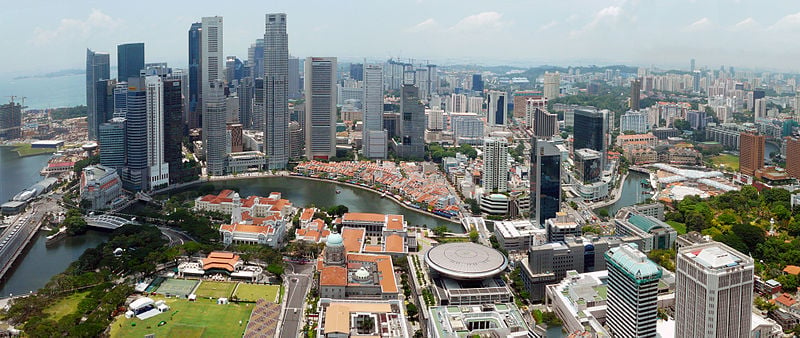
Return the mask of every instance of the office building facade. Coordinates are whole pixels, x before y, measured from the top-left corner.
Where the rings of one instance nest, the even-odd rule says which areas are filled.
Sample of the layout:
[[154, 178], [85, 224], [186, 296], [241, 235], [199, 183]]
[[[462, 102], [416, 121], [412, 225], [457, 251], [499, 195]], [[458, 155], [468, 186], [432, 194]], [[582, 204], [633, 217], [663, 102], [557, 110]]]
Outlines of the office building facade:
[[755, 171], [764, 167], [765, 136], [742, 132], [739, 138], [740, 143], [739, 147], [740, 151], [739, 168], [741, 173], [751, 176], [755, 174]]
[[425, 151], [424, 148], [424, 142], [425, 118], [424, 107], [420, 100], [418, 95], [419, 89], [413, 85], [409, 84], [404, 84], [401, 90], [401, 109], [399, 122], [399, 128], [401, 141], [401, 145], [397, 147], [397, 152], [400, 157], [410, 159], [423, 159]]
[[116, 169], [121, 173], [126, 163], [126, 118], [116, 117], [105, 123], [101, 124], [98, 137], [100, 164], [104, 166]]
[[657, 307], [658, 282], [662, 275], [661, 268], [647, 258], [645, 254], [638, 250], [636, 245], [624, 244], [618, 247], [609, 249], [605, 254], [606, 264], [608, 273], [607, 325], [612, 337], [656, 337]]
[[675, 338], [699, 337], [750, 337], [754, 284], [754, 263], [752, 258], [722, 243], [712, 241], [680, 248], [676, 260], [675, 325]]
[[561, 153], [551, 142], [533, 137], [531, 143], [532, 147], [531, 160], [531, 167], [529, 171], [530, 183], [531, 208], [530, 213], [532, 219], [539, 224], [544, 224], [545, 220], [555, 217], [560, 208], [561, 192]]
[[306, 151], [306, 156], [309, 160], [314, 159], [328, 159], [336, 156], [335, 136], [336, 120], [336, 83], [337, 59], [333, 57], [307, 57], [305, 63], [305, 69], [306, 122], [305, 129], [306, 139], [305, 143]]
[[[388, 136], [383, 126], [383, 72], [382, 65], [376, 64], [360, 65], [361, 67], [361, 79], [363, 79], [363, 129], [362, 136], [364, 156], [371, 159], [381, 159], [386, 158]], [[354, 71], [351, 64], [351, 72]]]
[[640, 101], [641, 83], [640, 79], [637, 78], [631, 81], [630, 106], [630, 109], [637, 112], [640, 108]]
[[201, 39], [202, 23], [196, 22], [191, 25], [188, 34], [188, 50], [189, 70], [188, 99], [189, 103], [187, 121], [188, 119], [188, 128], [192, 129], [201, 127], [201, 104], [202, 100], [201, 93], [201, 76], [200, 72], [201, 52]]
[[638, 134], [643, 134], [649, 131], [651, 125], [648, 119], [648, 115], [646, 112], [632, 111], [628, 111], [620, 117], [620, 132], [632, 132]]
[[169, 172], [169, 183], [171, 184], [180, 182], [183, 157], [182, 153], [183, 129], [183, 120], [184, 104], [182, 91], [183, 87], [183, 82], [179, 79], [165, 79], [163, 82], [163, 110], [164, 114], [163, 125], [164, 153], [163, 160], [168, 164]]
[[16, 139], [21, 137], [22, 106], [22, 105], [13, 101], [8, 104], [0, 105], [0, 137], [7, 140]]
[[552, 73], [546, 72], [543, 77], [544, 77], [543, 90], [543, 97], [549, 100], [555, 99], [559, 97], [560, 87], [560, 75], [558, 72]]
[[202, 17], [201, 42], [201, 69], [200, 73], [201, 81], [200, 85], [202, 98], [202, 112], [201, 119], [203, 131], [203, 148], [205, 152], [207, 175], [215, 176], [224, 174], [226, 153], [225, 152], [226, 120], [226, 108], [224, 91], [223, 74], [225, 58], [223, 56], [223, 17]]
[[123, 185], [126, 190], [133, 191], [147, 190], [148, 185], [147, 174], [148, 134], [147, 125], [148, 121], [147, 106], [147, 99], [145, 87], [145, 79], [141, 77], [137, 78], [129, 78], [126, 101], [127, 111], [126, 115], [125, 134], [126, 138], [125, 143], [126, 163], [123, 173]]
[[496, 91], [490, 91], [487, 96], [487, 123], [491, 126], [505, 126], [507, 123], [507, 96], [506, 92]]
[[483, 187], [486, 192], [506, 192], [508, 188], [508, 143], [506, 139], [499, 137], [490, 137], [484, 139], [484, 144], [483, 155], [484, 159], [483, 182]]
[[146, 99], [147, 121], [147, 162], [149, 178], [148, 183], [148, 189], [157, 189], [168, 185], [169, 181], [169, 167], [164, 158], [165, 142], [165, 135], [164, 84], [162, 78], [158, 76], [147, 76], [145, 79]]
[[97, 99], [97, 83], [98, 81], [110, 78], [110, 58], [108, 53], [100, 53], [87, 49], [86, 62], [86, 98], [87, 112], [88, 138], [91, 140], [96, 140], [99, 129], [99, 125], [104, 122], [105, 113], [99, 110], [96, 105]]
[[533, 118], [532, 127], [534, 136], [541, 138], [548, 139], [559, 133], [557, 114], [552, 114], [541, 108], [535, 107], [532, 114]]
[[266, 15], [264, 42], [264, 74], [265, 104], [264, 147], [269, 169], [281, 169], [286, 168], [289, 156], [289, 136], [288, 129], [290, 120], [288, 106], [288, 86], [289, 68], [288, 35], [286, 31], [286, 13], [271, 13]]
[[145, 68], [145, 48], [144, 43], [130, 43], [126, 44], [117, 45], [117, 60], [118, 58], [117, 66], [118, 74], [117, 79], [120, 81], [127, 81], [128, 78], [141, 76], [140, 75], [141, 70]]

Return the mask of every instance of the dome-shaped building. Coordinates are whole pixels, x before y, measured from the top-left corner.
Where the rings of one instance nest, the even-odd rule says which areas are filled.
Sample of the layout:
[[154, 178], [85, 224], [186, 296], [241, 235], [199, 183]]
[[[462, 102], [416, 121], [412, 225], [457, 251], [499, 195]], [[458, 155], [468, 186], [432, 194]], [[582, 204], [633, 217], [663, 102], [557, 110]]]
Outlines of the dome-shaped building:
[[327, 238], [324, 261], [326, 265], [330, 264], [337, 265], [343, 265], [345, 262], [345, 249], [342, 235], [335, 233], [331, 233]]

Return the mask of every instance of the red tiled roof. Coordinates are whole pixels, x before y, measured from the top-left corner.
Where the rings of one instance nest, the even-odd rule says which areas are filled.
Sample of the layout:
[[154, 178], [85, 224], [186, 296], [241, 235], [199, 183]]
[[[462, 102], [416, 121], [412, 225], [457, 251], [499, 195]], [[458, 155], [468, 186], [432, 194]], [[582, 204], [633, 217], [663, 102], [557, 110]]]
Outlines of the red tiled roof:
[[347, 272], [346, 268], [338, 266], [327, 266], [322, 269], [320, 275], [320, 286], [347, 286]]

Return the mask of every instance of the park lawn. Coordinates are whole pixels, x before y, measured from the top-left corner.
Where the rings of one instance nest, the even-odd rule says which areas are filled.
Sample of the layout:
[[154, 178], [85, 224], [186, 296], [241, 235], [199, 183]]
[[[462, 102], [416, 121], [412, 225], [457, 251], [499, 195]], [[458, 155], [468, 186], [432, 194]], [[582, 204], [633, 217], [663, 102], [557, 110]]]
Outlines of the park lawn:
[[279, 285], [265, 285], [241, 283], [237, 287], [235, 295], [239, 300], [256, 301], [259, 299], [263, 299], [270, 302], [280, 303], [280, 299], [278, 299], [278, 294], [281, 288]]
[[18, 153], [20, 157], [32, 156], [36, 155], [45, 154], [52, 154], [57, 150], [53, 148], [32, 148], [32, 145], [28, 143], [23, 143], [17, 145], [14, 150]]
[[46, 308], [44, 311], [47, 314], [48, 318], [57, 321], [63, 317], [72, 313], [76, 311], [80, 302], [90, 293], [88, 292], [78, 292], [80, 293], [75, 293], [58, 301], [54, 304]]
[[710, 158], [713, 163], [718, 166], [720, 165], [724, 165], [724, 167], [733, 171], [739, 171], [739, 157], [734, 155], [728, 154], [721, 154]]
[[687, 232], [686, 225], [682, 223], [675, 221], [666, 221], [666, 223], [670, 225], [679, 235], [685, 234]]
[[210, 297], [215, 298], [226, 298], [230, 297], [236, 284], [236, 283], [225, 282], [207, 281], [203, 281], [197, 289], [195, 293], [198, 298], [206, 298]]
[[[169, 311], [143, 321], [136, 318], [127, 318], [123, 315], [118, 316], [111, 324], [111, 337], [124, 337], [139, 338], [152, 333], [157, 337], [241, 337], [245, 330], [254, 304], [247, 303], [218, 305], [215, 300], [199, 299], [193, 302], [183, 299], [172, 298], [168, 299], [158, 296], [150, 298], [156, 300], [163, 299], [170, 308]], [[162, 321], [166, 321], [166, 324], [160, 327], [157, 324]]]

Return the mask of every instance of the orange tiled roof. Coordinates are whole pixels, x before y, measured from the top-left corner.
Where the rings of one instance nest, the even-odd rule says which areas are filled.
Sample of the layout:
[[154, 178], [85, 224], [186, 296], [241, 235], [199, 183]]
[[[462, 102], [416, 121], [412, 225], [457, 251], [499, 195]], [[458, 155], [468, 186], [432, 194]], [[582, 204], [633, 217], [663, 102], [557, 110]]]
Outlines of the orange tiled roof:
[[213, 269], [215, 268], [220, 269], [224, 269], [230, 271], [234, 271], [234, 267], [236, 263], [240, 260], [238, 255], [228, 252], [211, 252], [206, 258], [202, 260], [204, 270]]
[[376, 263], [380, 276], [380, 280], [379, 282], [383, 293], [394, 293], [398, 292], [396, 281], [394, 277], [394, 271], [391, 256], [385, 255], [359, 254], [348, 254], [347, 257], [348, 262], [353, 261], [372, 262]]
[[389, 230], [401, 230], [403, 229], [403, 225], [404, 217], [401, 215], [388, 215], [387, 228]]
[[385, 242], [385, 252], [396, 253], [400, 253], [404, 252], [404, 241], [403, 237], [397, 234], [393, 234], [386, 237]]
[[267, 234], [272, 230], [271, 226], [254, 225], [246, 224], [226, 224], [221, 226], [221, 229], [232, 232], [258, 233], [262, 233]]
[[366, 245], [365, 244], [363, 252], [381, 252], [383, 251], [383, 247], [380, 245]]
[[346, 252], [360, 252], [363, 241], [364, 235], [365, 237], [366, 230], [362, 228], [354, 228], [344, 227], [341, 234], [342, 235], [345, 249]]
[[796, 275], [800, 274], [800, 266], [791, 265], [787, 265], [782, 271], [788, 274]]
[[371, 213], [345, 213], [342, 217], [344, 221], [348, 221], [371, 222], [385, 222], [385, 215], [381, 214]]
[[346, 268], [338, 266], [327, 266], [322, 269], [320, 275], [320, 286], [347, 286], [347, 272]]
[[312, 219], [315, 212], [315, 209], [313, 208], [305, 208], [302, 212], [301, 216], [299, 217], [300, 221], [309, 221]]
[[783, 293], [778, 297], [770, 301], [774, 303], [779, 303], [787, 307], [790, 307], [796, 304], [797, 302], [792, 296], [786, 293]]

